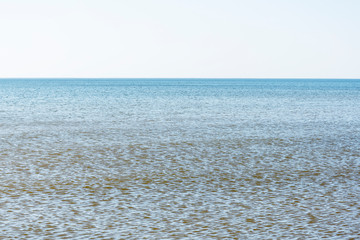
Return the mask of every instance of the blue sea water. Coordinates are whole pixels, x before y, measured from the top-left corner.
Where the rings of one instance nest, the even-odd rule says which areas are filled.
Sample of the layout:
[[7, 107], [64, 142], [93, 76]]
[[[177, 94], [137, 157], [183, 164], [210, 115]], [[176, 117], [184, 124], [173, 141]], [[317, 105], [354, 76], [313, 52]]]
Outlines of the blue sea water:
[[320, 239], [360, 239], [360, 80], [338, 79], [0, 79], [0, 238], [29, 239]]

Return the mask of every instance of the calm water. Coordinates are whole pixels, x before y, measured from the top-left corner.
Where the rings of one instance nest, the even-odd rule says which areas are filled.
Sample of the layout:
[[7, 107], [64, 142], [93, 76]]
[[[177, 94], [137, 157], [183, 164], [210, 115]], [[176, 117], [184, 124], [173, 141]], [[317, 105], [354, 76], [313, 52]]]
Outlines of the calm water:
[[360, 239], [360, 80], [224, 80], [204, 79], [200, 80], [182, 79], [106, 79], [8, 80], [2, 79], [0, 86], [0, 238], [29, 239], [320, 239]]

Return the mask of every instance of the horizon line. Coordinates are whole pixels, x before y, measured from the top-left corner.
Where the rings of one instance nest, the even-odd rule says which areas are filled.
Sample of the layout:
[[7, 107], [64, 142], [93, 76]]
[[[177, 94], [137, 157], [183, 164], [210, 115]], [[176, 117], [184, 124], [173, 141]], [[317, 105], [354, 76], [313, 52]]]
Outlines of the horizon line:
[[337, 80], [335, 79], [342, 80], [360, 80], [360, 76], [359, 78], [334, 78], [336, 77], [328, 78], [313, 78], [309, 77], [305, 78], [301, 77], [272, 77], [268, 78], [262, 77], [248, 77], [250, 78], [244, 77], [183, 77], [185, 78], [179, 77], [4, 77], [0, 77], [0, 80], [5, 80], [19, 79], [17, 80], [26, 79], [115, 79], [168, 79], [195, 79], [193, 80], [200, 79], [198, 80], [205, 79], [215, 79], [213, 80], [222, 79], [231, 79], [235, 80], [237, 79], [241, 80], [242, 78], [243, 80], [250, 79], [248, 80], [255, 79], [253, 80], [258, 79], [256, 80], [263, 79], [277, 79], [281, 80], [282, 79], [287, 80], [285, 79], [292, 80], [290, 79], [299, 80], [317, 80], [328, 79]]

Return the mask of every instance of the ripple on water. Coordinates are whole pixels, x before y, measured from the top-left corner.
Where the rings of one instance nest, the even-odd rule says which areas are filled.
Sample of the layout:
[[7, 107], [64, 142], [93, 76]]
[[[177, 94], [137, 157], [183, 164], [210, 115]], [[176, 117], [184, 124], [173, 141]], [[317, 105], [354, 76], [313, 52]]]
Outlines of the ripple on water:
[[317, 149], [316, 158], [312, 152], [305, 152], [300, 150], [314, 145], [312, 140], [296, 140], [297, 144], [285, 139], [240, 139], [204, 141], [164, 142], [157, 140], [134, 144], [110, 146], [68, 146], [63, 143], [49, 143], [34, 151], [27, 151], [42, 138], [29, 138], [23, 148], [3, 149], [6, 157], [2, 157], [3, 173], [1, 183], [1, 218], [6, 234], [19, 237], [49, 236], [60, 238], [74, 238], [87, 236], [97, 238], [144, 238], [221, 237], [235, 238], [241, 236], [245, 238], [279, 237], [290, 238], [295, 236], [299, 238], [357, 236], [359, 213], [358, 164], [350, 160], [354, 152], [339, 152], [339, 161], [327, 162], [327, 147]]
[[[189, 85], [148, 88], [152, 95], [140, 87], [98, 87], [40, 88], [35, 96], [28, 92], [23, 99], [15, 97], [23, 90], [0, 91], [3, 95], [12, 94], [1, 106], [4, 112], [0, 112], [0, 238], [39, 239], [219, 239], [355, 239], [360, 238], [360, 183], [360, 121], [357, 107], [358, 93], [350, 92], [352, 98], [332, 93], [323, 96], [321, 91], [312, 96], [308, 91], [276, 90], [246, 90], [236, 85], [232, 87], [222, 86], [209, 88]], [[48, 101], [36, 101], [45, 97]]]

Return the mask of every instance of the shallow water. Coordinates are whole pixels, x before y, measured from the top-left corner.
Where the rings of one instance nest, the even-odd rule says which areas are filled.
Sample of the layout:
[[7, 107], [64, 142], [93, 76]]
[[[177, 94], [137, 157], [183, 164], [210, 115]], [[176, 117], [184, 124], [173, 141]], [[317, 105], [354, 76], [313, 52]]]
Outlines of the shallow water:
[[2, 79], [0, 86], [0, 238], [29, 239], [316, 239], [360, 239], [360, 80], [356, 80], [194, 79], [59, 79], [6, 80]]

